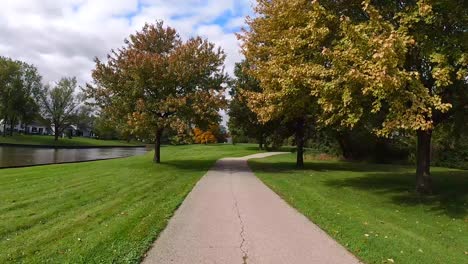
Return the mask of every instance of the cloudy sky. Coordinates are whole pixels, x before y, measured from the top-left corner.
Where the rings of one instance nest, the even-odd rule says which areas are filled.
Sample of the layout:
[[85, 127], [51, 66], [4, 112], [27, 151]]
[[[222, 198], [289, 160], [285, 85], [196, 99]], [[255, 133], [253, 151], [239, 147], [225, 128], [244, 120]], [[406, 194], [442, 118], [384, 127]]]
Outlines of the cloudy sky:
[[104, 58], [110, 49], [122, 46], [124, 38], [142, 27], [145, 22], [153, 22], [157, 20], [163, 20], [165, 24], [177, 29], [181, 36], [185, 39], [191, 36], [200, 35], [221, 46], [227, 54], [226, 69], [231, 74], [235, 62], [239, 61], [242, 57], [239, 52], [239, 45], [234, 33], [239, 31], [244, 22], [244, 17], [251, 13], [252, 0], [106, 0], [1, 0], [0, 6], [0, 55], [9, 57], [34, 64], [39, 70], [46, 82], [55, 81], [64, 76], [76, 76], [81, 85], [91, 80], [90, 73], [94, 66], [93, 57]]

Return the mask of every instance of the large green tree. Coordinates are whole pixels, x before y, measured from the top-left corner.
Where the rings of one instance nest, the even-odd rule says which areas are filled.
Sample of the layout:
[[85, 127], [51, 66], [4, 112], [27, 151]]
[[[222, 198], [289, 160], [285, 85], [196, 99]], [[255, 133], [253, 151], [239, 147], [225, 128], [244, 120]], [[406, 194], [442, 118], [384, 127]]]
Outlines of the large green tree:
[[6, 134], [6, 125], [9, 125], [11, 135], [13, 132], [13, 127], [20, 121], [26, 125], [34, 119], [37, 118], [38, 106], [36, 100], [38, 94], [42, 86], [41, 81], [42, 78], [38, 72], [37, 68], [24, 62], [14, 60], [4, 57], [0, 57], [0, 115], [4, 123], [4, 137]]
[[105, 63], [96, 58], [96, 67], [93, 72], [94, 83], [87, 85], [86, 92], [116, 124], [125, 124], [125, 128], [132, 134], [155, 141], [155, 150], [154, 161], [160, 163], [160, 152], [161, 138], [165, 129], [170, 127], [176, 130], [186, 130], [188, 124], [206, 124], [219, 119], [219, 109], [225, 105], [224, 90], [223, 85], [227, 79], [223, 66], [225, 55], [223, 51], [207, 40], [197, 37], [182, 41], [175, 29], [163, 26], [163, 21], [155, 24], [146, 24], [141, 31], [129, 36], [124, 46], [117, 50], [112, 50]]
[[[416, 190], [421, 193], [431, 193], [430, 162], [431, 138], [433, 129], [439, 124], [448, 120], [464, 120], [452, 116], [463, 116], [467, 114], [468, 57], [467, 53], [468, 37], [468, 10], [466, 1], [447, 0], [381, 1], [355, 1], [259, 0], [255, 9], [256, 17], [247, 19], [248, 28], [240, 35], [245, 55], [252, 65], [250, 73], [260, 81], [262, 92], [249, 94], [249, 103], [262, 121], [269, 120], [280, 113], [285, 113], [287, 118], [302, 118], [315, 112], [319, 124], [330, 126], [339, 131], [345, 131], [359, 125], [377, 124], [374, 128], [377, 135], [385, 137], [396, 137], [403, 131], [414, 131], [418, 137], [417, 151]], [[300, 135], [301, 127], [297, 126], [296, 133]], [[320, 106], [317, 112], [315, 101]]]
[[297, 154], [296, 167], [303, 167], [303, 151], [306, 129], [310, 124], [315, 122], [317, 111], [317, 100], [316, 93], [323, 85], [322, 77], [327, 71], [325, 58], [322, 53], [322, 48], [331, 45], [330, 31], [337, 23], [323, 9], [316, 1], [294, 0], [259, 0], [255, 7], [256, 17], [246, 19], [248, 27], [238, 37], [243, 41], [242, 50], [250, 65], [248, 73], [260, 82], [261, 92], [247, 92], [250, 107], [258, 116], [260, 121], [265, 122], [276, 119], [281, 119], [285, 122], [295, 121], [296, 125], [295, 131], [296, 135]]
[[261, 91], [259, 83], [256, 79], [247, 74], [247, 70], [249, 67], [249, 63], [245, 60], [235, 64], [234, 75], [236, 77], [230, 91], [231, 100], [229, 104], [228, 116], [229, 115], [228, 127], [234, 142], [236, 136], [242, 135], [257, 140], [260, 149], [263, 149], [267, 135], [273, 130], [273, 121], [263, 122], [259, 121], [256, 113], [249, 108], [248, 103], [248, 99], [244, 91], [259, 92]]
[[434, 127], [455, 115], [466, 115], [467, 93], [468, 37], [468, 10], [464, 1], [420, 1], [403, 2], [382, 1], [364, 1], [362, 5], [353, 5], [354, 13], [347, 10], [350, 15], [343, 15], [345, 8], [331, 5], [333, 1], [324, 1], [332, 7], [327, 10], [340, 19], [339, 38], [330, 49], [324, 49], [323, 53], [329, 58], [329, 70], [326, 76], [327, 83], [319, 93], [320, 103], [325, 114], [321, 115], [323, 123], [352, 127], [361, 121], [363, 117], [373, 114], [385, 116], [376, 130], [378, 135], [392, 137], [402, 130], [416, 131], [418, 141], [417, 150], [416, 190], [421, 193], [432, 193], [430, 170], [431, 137]]

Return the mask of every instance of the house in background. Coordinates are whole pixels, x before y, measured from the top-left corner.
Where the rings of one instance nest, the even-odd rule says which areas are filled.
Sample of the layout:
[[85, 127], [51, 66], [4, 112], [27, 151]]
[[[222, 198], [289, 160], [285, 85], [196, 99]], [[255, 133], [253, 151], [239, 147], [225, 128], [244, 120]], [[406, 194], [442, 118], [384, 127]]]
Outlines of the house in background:
[[[38, 121], [34, 121], [28, 124], [23, 124], [25, 123], [20, 122], [11, 128], [10, 129], [10, 124], [4, 124], [4, 120], [0, 120], [0, 134], [2, 134], [5, 128], [7, 133], [10, 133], [11, 130], [15, 133], [27, 134], [38, 135], [54, 135], [54, 128], [53, 123], [50, 127], [42, 122]], [[77, 136], [88, 137], [95, 137], [95, 133], [93, 132], [92, 128], [80, 128], [76, 125], [70, 125], [62, 131], [61, 137], [66, 137], [69, 135], [73, 137]]]
[[77, 132], [77, 136], [88, 137], [94, 137], [96, 136], [94, 132], [90, 129], [88, 128], [81, 128], [83, 129], [78, 129]]
[[27, 134], [50, 135], [52, 134], [52, 130], [48, 127], [36, 121], [34, 121], [26, 126], [25, 125], [24, 132]]
[[[89, 128], [80, 128], [76, 125], [70, 125], [64, 129], [60, 136], [61, 137], [70, 137], [68, 136], [75, 137], [95, 137], [95, 135], [93, 131]], [[50, 134], [53, 135], [54, 133], [54, 127], [52, 124], [52, 130], [51, 128]]]
[[27, 124], [20, 122], [15, 125], [16, 126], [11, 127], [10, 124], [4, 124], [4, 120], [0, 120], [0, 133], [3, 133], [5, 128], [7, 133], [11, 131], [15, 133], [33, 134], [40, 135], [50, 135], [52, 134], [52, 130], [50, 128], [43, 124], [37, 121], [34, 121], [28, 124]]

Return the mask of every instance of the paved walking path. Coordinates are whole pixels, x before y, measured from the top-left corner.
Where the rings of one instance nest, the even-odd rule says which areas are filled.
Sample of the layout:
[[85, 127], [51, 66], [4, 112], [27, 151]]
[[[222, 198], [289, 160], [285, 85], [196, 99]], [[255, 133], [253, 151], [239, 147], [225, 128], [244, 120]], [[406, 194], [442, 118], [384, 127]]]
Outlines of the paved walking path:
[[262, 153], [239, 158], [227, 158], [219, 160], [216, 164], [197, 184], [174, 215], [167, 226], [148, 253], [143, 263], [212, 264], [246, 264], [262, 263], [266, 264], [337, 263], [343, 264], [350, 263], [359, 263], [357, 259], [301, 214], [292, 208], [258, 179], [252, 173], [247, 164], [247, 159], [270, 156], [279, 153]]

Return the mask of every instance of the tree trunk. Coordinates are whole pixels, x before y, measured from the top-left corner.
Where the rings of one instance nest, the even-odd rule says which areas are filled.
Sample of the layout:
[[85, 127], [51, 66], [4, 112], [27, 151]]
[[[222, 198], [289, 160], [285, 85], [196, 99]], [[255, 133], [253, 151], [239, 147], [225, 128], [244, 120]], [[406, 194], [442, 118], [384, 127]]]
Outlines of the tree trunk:
[[416, 181], [416, 191], [421, 194], [433, 194], [432, 185], [432, 181], [430, 173], [430, 162], [431, 142], [432, 130], [425, 131], [419, 130], [417, 132], [417, 158]]
[[303, 168], [304, 166], [303, 156], [304, 154], [304, 134], [305, 120], [302, 118], [297, 121], [296, 130], [296, 136], [295, 134], [296, 140], [297, 152], [296, 163], [296, 167], [299, 168]]
[[14, 120], [13, 118], [10, 122], [10, 136], [13, 136], [13, 130], [14, 124]]
[[264, 149], [264, 145], [263, 147], [264, 143], [264, 139], [262, 134], [259, 138], [259, 149], [262, 150]]
[[6, 127], [7, 119], [5, 116], [3, 123], [3, 137], [6, 137]]
[[161, 156], [160, 152], [161, 140], [163, 129], [157, 129], [156, 133], [155, 148], [154, 156], [153, 161], [156, 163], [160, 163], [160, 156]]
[[340, 132], [338, 132], [336, 137], [342, 153], [343, 158], [347, 160], [353, 160], [354, 158], [353, 152], [351, 147], [349, 143], [350, 141], [348, 132], [344, 131]]
[[58, 141], [59, 134], [59, 130], [57, 125], [55, 125], [54, 128], [54, 141]]

